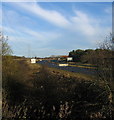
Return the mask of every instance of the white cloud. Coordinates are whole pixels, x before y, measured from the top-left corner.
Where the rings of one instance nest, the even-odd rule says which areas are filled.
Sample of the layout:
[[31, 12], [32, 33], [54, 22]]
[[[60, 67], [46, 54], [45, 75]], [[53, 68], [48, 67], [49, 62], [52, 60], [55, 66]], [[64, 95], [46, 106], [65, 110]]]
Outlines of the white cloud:
[[13, 42], [23, 42], [28, 43], [26, 42], [31, 43], [39, 43], [40, 47], [41, 45], [45, 45], [50, 42], [58, 39], [61, 37], [61, 33], [54, 32], [50, 31], [46, 32], [39, 31], [41, 32], [37, 31], [24, 27], [22, 27], [22, 26], [15, 30], [11, 28], [7, 27], [4, 26], [3, 29], [4, 33], [9, 36], [9, 40]]
[[51, 41], [54, 40], [58, 39], [58, 38], [62, 36], [60, 35], [62, 34], [51, 31], [44, 32], [40, 31], [36, 31], [28, 28], [20, 27], [20, 28], [22, 31], [30, 36], [32, 36], [30, 37], [37, 41], [39, 41], [43, 43], [45, 42], [46, 43]]
[[[94, 16], [92, 19], [92, 16], [87, 14], [87, 13], [81, 11], [75, 10], [75, 16], [71, 16], [70, 15], [69, 20], [63, 16], [60, 12], [53, 10], [47, 10], [38, 5], [35, 1], [34, 3], [14, 3], [21, 7], [20, 9], [22, 8], [28, 12], [30, 12], [35, 15], [42, 18], [55, 25], [59, 27], [65, 28], [66, 30], [70, 30], [75, 32], [75, 31], [80, 33], [89, 37], [90, 35], [90, 37], [96, 34], [98, 34], [98, 31], [102, 29], [100, 25], [100, 22], [103, 20], [99, 19], [99, 20], [94, 18]], [[109, 8], [105, 11], [110, 11]], [[40, 34], [39, 36], [41, 36]], [[33, 9], [30, 9], [31, 8]]]
[[[25, 17], [17, 12], [16, 11], [14, 12], [9, 11], [9, 16], [12, 16], [9, 18], [16, 20], [17, 24], [14, 24], [14, 26], [15, 30], [11, 27], [13, 24], [10, 24], [9, 28], [5, 27], [4, 30], [10, 33], [15, 34], [15, 36], [11, 36], [10, 39], [11, 40], [16, 43], [21, 43], [23, 42], [32, 44], [30, 45], [32, 46], [36, 46], [35, 52], [36, 51], [41, 52], [41, 56], [43, 53], [45, 57], [47, 55], [45, 54], [63, 54], [68, 52], [67, 50], [57, 49], [49, 49], [50, 45], [54, 47], [51, 48], [56, 48], [60, 46], [62, 46], [59, 48], [77, 49], [75, 48], [93, 47], [96, 42], [97, 41], [98, 41], [107, 35], [111, 30], [110, 26], [105, 26], [104, 21], [104, 27], [102, 24], [101, 26], [102, 18], [97, 19], [91, 14], [85, 13], [87, 12], [75, 10], [75, 15], [73, 16], [69, 16], [69, 18], [68, 19], [63, 16], [60, 12], [53, 10], [47, 10], [35, 3], [15, 3], [15, 7], [17, 4], [21, 10], [20, 12], [24, 12], [28, 14], [29, 14], [30, 11], [30, 15]], [[33, 24], [34, 21], [32, 16], [33, 16], [34, 15], [40, 17], [48, 22], [52, 23], [54, 25], [59, 27], [57, 29], [53, 25], [53, 30], [46, 28], [46, 31], [43, 27], [44, 30], [42, 30], [38, 29], [38, 26], [40, 26], [39, 21]], [[107, 18], [108, 21], [111, 18]], [[44, 49], [45, 46], [48, 49]], [[32, 27], [28, 25], [30, 25], [31, 23]], [[12, 19], [12, 23], [14, 23], [13, 21]], [[26, 12], [24, 11], [25, 9], [26, 11]], [[61, 31], [56, 31], [59, 30]], [[41, 51], [40, 49], [41, 47]]]
[[18, 4], [19, 6], [28, 11], [35, 15], [44, 19], [51, 23], [53, 23], [55, 25], [62, 27], [64, 27], [70, 24], [68, 20], [60, 13], [54, 10], [48, 10], [44, 9], [41, 7], [36, 3], [27, 3], [29, 4], [25, 3], [21, 3], [23, 4]]
[[[97, 19], [94, 17], [93, 16], [81, 11], [75, 10], [75, 14], [77, 14], [73, 17], [71, 17], [72, 26], [70, 26], [70, 29], [83, 36], [84, 41], [91, 42], [89, 43], [95, 44], [96, 42], [97, 41], [108, 35], [111, 31], [112, 30], [111, 27], [107, 26], [105, 26], [105, 23], [103, 27], [101, 24], [103, 20], [100, 18], [98, 19], [97, 17]], [[110, 19], [112, 18], [108, 18], [106, 19]]]
[[78, 31], [82, 34], [89, 36], [91, 36], [95, 34], [95, 26], [93, 25], [93, 21], [90, 17], [90, 15], [89, 17], [86, 13], [79, 11], [76, 10], [75, 12], [76, 14], [77, 15], [71, 18], [72, 24], [72, 26], [75, 26], [70, 28], [72, 28], [77, 31]]

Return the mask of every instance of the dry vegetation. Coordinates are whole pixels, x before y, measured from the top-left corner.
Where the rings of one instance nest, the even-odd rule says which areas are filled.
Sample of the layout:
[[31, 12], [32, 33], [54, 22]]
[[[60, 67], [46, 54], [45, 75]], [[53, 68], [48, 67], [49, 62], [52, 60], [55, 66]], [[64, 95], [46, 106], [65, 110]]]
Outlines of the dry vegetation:
[[84, 75], [80, 74], [76, 74], [60, 70], [49, 68], [46, 66], [41, 66], [37, 64], [30, 64], [26, 58], [19, 58], [13, 57], [9, 55], [10, 51], [10, 48], [4, 38], [2, 39], [3, 47], [2, 45], [3, 67], [2, 65], [3, 72], [2, 76], [3, 80], [3, 84], [2, 88], [3, 94], [2, 110], [3, 114], [3, 119], [20, 119], [33, 120], [31, 119], [38, 120], [101, 120], [105, 119], [108, 120], [113, 119], [113, 115], [112, 110], [114, 105], [113, 100], [113, 93], [112, 89], [111, 82], [109, 82], [113, 80], [114, 76], [111, 76], [113, 69], [111, 66], [110, 60], [113, 62], [111, 59], [104, 59], [104, 54], [99, 54], [101, 59], [97, 62], [99, 66], [98, 72], [103, 67], [108, 69], [108, 71], [104, 69], [105, 70], [98, 74], [97, 80], [89, 76]]
[[[87, 80], [87, 77], [77, 77], [69, 73], [61, 71], [59, 71], [56, 69], [52, 69], [48, 68], [45, 66], [41, 66], [37, 64], [29, 64], [25, 61], [19, 60], [21, 61], [14, 61], [9, 64], [7, 64], [7, 69], [3, 68], [4, 71], [8, 70], [7, 76], [5, 73], [5, 78], [3, 78], [3, 84], [4, 82], [3, 89], [3, 118], [6, 119], [6, 118], [11, 119], [15, 118], [18, 119], [37, 119], [42, 120], [40, 119], [49, 120], [74, 120], [79, 119], [77, 120], [88, 119], [106, 119], [110, 118], [109, 101], [108, 96], [109, 94], [103, 86], [98, 83], [94, 82], [96, 81]], [[6, 64], [7, 63], [4, 63], [4, 68]], [[10, 58], [10, 61], [14, 60], [12, 59]]]

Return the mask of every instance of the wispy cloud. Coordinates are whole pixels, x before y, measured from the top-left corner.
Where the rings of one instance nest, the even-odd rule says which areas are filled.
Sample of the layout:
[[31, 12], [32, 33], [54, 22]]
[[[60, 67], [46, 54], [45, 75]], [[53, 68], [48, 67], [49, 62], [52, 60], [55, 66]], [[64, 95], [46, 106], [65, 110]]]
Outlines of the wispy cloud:
[[50, 42], [48, 41], [53, 40], [58, 38], [62, 35], [60, 33], [56, 33], [52, 31], [45, 32], [44, 30], [44, 32], [40, 31], [35, 31], [28, 28], [24, 28], [22, 27], [20, 28], [24, 31], [23, 32], [28, 34], [28, 35], [33, 37], [39, 41], [43, 41], [47, 42], [45, 41]]
[[[95, 42], [101, 39], [111, 32], [111, 28], [108, 24], [106, 27], [105, 23], [111, 18], [105, 18], [108, 19], [102, 22], [102, 17], [96, 18], [91, 12], [91, 14], [86, 12], [82, 10], [77, 10], [76, 8], [70, 11], [74, 14], [68, 14], [66, 18], [65, 15], [56, 9], [47, 9], [42, 6], [39, 5], [41, 4], [35, 3], [11, 3], [13, 4], [11, 8], [13, 9], [8, 9], [6, 10], [7, 16], [10, 20], [11, 21], [8, 26], [5, 26], [4, 29], [7, 33], [10, 33], [10, 40], [11, 40], [16, 43], [16, 42], [20, 43], [24, 42], [25, 44], [30, 43], [32, 47], [33, 45], [36, 51], [40, 52], [45, 55], [61, 53], [62, 54], [66, 53], [67, 50], [73, 49], [80, 48], [95, 47]], [[105, 13], [110, 13], [108, 8], [104, 10], [105, 14], [108, 15], [108, 14]], [[43, 49], [46, 47], [45, 51]], [[5, 18], [6, 16], [4, 16], [4, 20]]]
[[47, 44], [52, 41], [59, 39], [61, 37], [61, 33], [58, 33], [51, 31], [46, 32], [44, 31], [45, 32], [33, 30], [25, 27], [22, 27], [22, 26], [15, 30], [11, 28], [7, 27], [4, 26], [3, 28], [3, 32], [9, 36], [9, 40], [13, 42], [14, 44], [14, 42], [18, 42], [31, 43], [31, 44], [34, 43], [39, 43], [38, 46], [42, 47], [42, 46]]
[[62, 27], [68, 26], [66, 25], [70, 24], [68, 20], [60, 13], [54, 10], [48, 10], [44, 9], [37, 4], [38, 3], [34, 3], [28, 4], [30, 3], [26, 4], [28, 3], [24, 3], [22, 4], [18, 4], [19, 6], [28, 11], [35, 15], [44, 19], [51, 23], [54, 23], [52, 24]]
[[[29, 4], [30, 3], [24, 3], [22, 4], [17, 4], [21, 7], [29, 12], [30, 12], [36, 16], [40, 17], [45, 20], [59, 27], [60, 27], [70, 30], [68, 29], [72, 30], [71, 29], [77, 32], [80, 32], [85, 35], [90, 36], [97, 34], [97, 32], [100, 27], [100, 22], [99, 24], [100, 18], [99, 20], [94, 17], [93, 18], [89, 15], [86, 13], [82, 11], [77, 10], [73, 11], [75, 12], [75, 16], [70, 16], [68, 20], [64, 15], [57, 11], [53, 10], [48, 10], [43, 8], [39, 5], [37, 3], [33, 3]], [[111, 9], [112, 8], [109, 8], [105, 9], [105, 12], [109, 13]], [[31, 8], [33, 9], [30, 9]]]
[[73, 17], [71, 17], [72, 25], [73, 26], [75, 27], [71, 27], [75, 29], [74, 30], [78, 31], [86, 35], [90, 35], [88, 36], [94, 35], [95, 31], [95, 26], [91, 23], [93, 23], [92, 19], [85, 13], [80, 11], [76, 11], [75, 9], [75, 14], [77, 14]]

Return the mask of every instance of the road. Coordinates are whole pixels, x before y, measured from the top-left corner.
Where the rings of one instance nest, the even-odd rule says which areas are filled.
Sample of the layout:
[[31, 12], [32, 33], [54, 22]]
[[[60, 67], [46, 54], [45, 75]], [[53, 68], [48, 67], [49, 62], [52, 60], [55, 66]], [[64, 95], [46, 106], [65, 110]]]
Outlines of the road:
[[38, 61], [40, 62], [36, 62], [43, 65], [47, 65], [49, 67], [58, 68], [59, 69], [68, 71], [73, 72], [85, 74], [90, 75], [96, 75], [96, 70], [94, 69], [83, 68], [70, 66], [59, 66], [53, 63], [46, 61]]

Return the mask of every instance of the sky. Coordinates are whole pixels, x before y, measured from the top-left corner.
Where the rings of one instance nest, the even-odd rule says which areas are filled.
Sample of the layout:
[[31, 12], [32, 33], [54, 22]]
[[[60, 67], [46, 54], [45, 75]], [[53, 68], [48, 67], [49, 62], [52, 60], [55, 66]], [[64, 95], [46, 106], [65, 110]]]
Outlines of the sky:
[[112, 3], [110, 2], [101, 2], [103, 3], [97, 2], [44, 2], [3, 2], [1, 12], [2, 10], [2, 15], [0, 18], [2, 17], [2, 24], [0, 24], [0, 29], [2, 26], [4, 35], [7, 35], [9, 38], [8, 42], [11, 47], [13, 51], [13, 55], [36, 57], [34, 56], [41, 57], [47, 57], [53, 55], [68, 55], [69, 51], [75, 50], [78, 49], [93, 49], [97, 48], [99, 43], [105, 39], [107, 35], [109, 35], [112, 30]]

